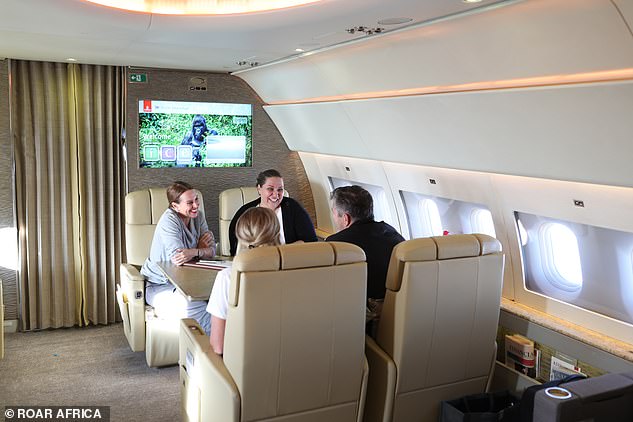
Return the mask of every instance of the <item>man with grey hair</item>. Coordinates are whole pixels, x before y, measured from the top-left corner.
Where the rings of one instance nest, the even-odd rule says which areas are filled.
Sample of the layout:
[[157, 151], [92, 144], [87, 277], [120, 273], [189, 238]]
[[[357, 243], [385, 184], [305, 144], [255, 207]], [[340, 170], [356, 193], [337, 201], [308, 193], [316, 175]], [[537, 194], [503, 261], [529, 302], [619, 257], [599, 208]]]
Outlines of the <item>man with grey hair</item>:
[[326, 239], [326, 241], [342, 241], [357, 245], [365, 252], [367, 264], [367, 276], [368, 324], [367, 329], [368, 333], [373, 335], [385, 295], [386, 289], [385, 285], [387, 272], [393, 247], [405, 239], [394, 228], [385, 222], [378, 222], [374, 220], [372, 196], [368, 191], [357, 185], [336, 188], [330, 195], [333, 221], [337, 232]]

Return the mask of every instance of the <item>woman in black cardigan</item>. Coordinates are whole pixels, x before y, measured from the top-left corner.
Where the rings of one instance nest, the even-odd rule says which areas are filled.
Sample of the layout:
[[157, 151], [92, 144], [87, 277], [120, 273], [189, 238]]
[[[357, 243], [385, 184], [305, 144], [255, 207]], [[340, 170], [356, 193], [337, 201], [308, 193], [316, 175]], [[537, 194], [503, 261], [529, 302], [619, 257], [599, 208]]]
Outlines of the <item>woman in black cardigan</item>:
[[284, 192], [284, 185], [282, 176], [277, 170], [271, 169], [260, 173], [257, 178], [257, 189], [259, 194], [259, 198], [244, 205], [238, 210], [231, 221], [229, 228], [230, 254], [234, 256], [237, 250], [237, 238], [235, 233], [235, 229], [238, 219], [247, 209], [258, 206], [270, 208], [275, 212], [280, 222], [281, 227], [280, 238], [282, 244], [287, 244], [299, 241], [312, 242], [317, 241], [316, 233], [311, 220], [307, 212], [296, 200], [283, 196]]

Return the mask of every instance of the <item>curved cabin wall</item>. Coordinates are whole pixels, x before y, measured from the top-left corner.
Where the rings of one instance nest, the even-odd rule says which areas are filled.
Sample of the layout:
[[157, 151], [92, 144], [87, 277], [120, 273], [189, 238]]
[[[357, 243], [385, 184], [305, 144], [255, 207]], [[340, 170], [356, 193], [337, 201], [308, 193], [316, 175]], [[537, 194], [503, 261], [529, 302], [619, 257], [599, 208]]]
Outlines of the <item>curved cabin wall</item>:
[[[400, 222], [400, 232], [409, 235], [400, 190], [461, 200], [486, 205], [494, 217], [496, 233], [508, 255], [503, 296], [633, 344], [632, 326], [524, 290], [520, 248], [515, 228], [514, 211], [531, 212], [580, 223], [633, 232], [630, 210], [633, 205], [633, 141], [633, 37], [629, 23], [633, 21], [633, 7], [625, 0], [534, 0], [502, 3], [475, 12], [412, 27], [235, 74], [254, 87], [291, 150], [299, 151], [313, 189], [319, 229], [333, 232], [328, 202], [329, 176], [381, 186], [388, 194], [389, 207]], [[574, 207], [574, 199], [584, 200], [584, 208]]]

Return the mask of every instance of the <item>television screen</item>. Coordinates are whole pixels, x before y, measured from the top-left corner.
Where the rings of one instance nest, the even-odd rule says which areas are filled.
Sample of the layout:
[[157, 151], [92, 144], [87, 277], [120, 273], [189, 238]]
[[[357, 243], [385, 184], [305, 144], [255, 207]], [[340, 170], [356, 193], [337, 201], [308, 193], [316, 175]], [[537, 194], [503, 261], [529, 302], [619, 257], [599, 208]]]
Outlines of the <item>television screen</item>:
[[139, 100], [139, 166], [146, 168], [183, 167], [252, 167], [252, 105], [246, 104], [212, 103], [145, 100]]

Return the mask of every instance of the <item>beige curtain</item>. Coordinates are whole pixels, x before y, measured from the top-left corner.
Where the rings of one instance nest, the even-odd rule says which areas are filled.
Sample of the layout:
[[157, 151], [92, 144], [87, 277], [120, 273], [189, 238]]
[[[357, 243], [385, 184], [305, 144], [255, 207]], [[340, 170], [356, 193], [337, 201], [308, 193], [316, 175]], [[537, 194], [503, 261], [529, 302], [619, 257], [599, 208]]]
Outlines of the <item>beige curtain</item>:
[[124, 168], [121, 156], [121, 134], [124, 122], [124, 70], [119, 67], [23, 61], [10, 61], [11, 89], [11, 117], [15, 156], [16, 206], [20, 244], [19, 292], [21, 329], [26, 330], [115, 322], [115, 288], [121, 256], [122, 189], [124, 181]]

